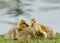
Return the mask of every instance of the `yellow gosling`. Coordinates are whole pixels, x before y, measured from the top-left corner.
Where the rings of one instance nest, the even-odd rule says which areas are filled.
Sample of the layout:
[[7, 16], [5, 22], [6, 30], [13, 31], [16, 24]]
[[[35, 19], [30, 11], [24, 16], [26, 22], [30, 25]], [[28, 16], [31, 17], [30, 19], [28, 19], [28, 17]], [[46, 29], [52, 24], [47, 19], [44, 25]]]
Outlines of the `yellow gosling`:
[[47, 37], [47, 33], [44, 31], [42, 31], [41, 26], [38, 24], [37, 24], [35, 19], [31, 19], [30, 21], [32, 29], [33, 27], [35, 32], [36, 32], [37, 36], [39, 36], [45, 39]]
[[20, 20], [22, 21], [19, 20], [17, 25], [11, 28], [6, 34], [5, 39], [16, 39], [17, 35], [18, 33], [19, 35], [19, 32], [25, 29], [27, 28], [24, 28], [29, 26], [30, 25], [26, 24], [25, 20]]

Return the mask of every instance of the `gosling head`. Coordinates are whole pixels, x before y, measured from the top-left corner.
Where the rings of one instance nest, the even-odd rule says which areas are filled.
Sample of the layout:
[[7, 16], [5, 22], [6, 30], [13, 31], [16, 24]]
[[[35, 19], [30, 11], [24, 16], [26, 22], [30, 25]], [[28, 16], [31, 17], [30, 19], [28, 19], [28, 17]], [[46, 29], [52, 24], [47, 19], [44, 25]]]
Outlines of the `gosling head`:
[[26, 22], [26, 21], [22, 19], [21, 22], [19, 19], [17, 26], [18, 29], [23, 30], [24, 28], [29, 26]]
[[31, 25], [32, 28], [33, 26], [36, 22], [36, 19], [32, 18], [30, 21]]

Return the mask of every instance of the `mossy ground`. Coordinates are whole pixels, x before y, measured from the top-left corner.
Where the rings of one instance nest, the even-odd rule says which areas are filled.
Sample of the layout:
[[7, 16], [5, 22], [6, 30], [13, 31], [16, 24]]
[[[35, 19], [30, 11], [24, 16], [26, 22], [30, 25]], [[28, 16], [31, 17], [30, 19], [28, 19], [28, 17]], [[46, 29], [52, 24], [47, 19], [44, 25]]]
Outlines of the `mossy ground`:
[[28, 42], [21, 40], [13, 40], [9, 39], [11, 40], [6, 40], [4, 39], [4, 35], [0, 35], [0, 43], [60, 43], [60, 34], [56, 34], [56, 38], [52, 39], [44, 39], [46, 40], [40, 39], [32, 39], [28, 40]]

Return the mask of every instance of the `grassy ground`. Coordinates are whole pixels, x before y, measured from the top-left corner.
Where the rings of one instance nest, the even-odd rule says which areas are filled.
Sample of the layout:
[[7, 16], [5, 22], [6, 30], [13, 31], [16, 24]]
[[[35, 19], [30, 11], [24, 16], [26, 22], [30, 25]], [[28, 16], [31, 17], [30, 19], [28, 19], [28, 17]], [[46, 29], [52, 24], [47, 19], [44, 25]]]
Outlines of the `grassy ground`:
[[0, 43], [60, 43], [60, 34], [56, 34], [56, 38], [54, 39], [44, 39], [46, 40], [40, 39], [38, 39], [34, 40], [36, 39], [31, 39], [27, 42], [26, 42], [22, 40], [18, 41], [20, 40], [6, 40], [4, 39], [4, 35], [0, 35]]

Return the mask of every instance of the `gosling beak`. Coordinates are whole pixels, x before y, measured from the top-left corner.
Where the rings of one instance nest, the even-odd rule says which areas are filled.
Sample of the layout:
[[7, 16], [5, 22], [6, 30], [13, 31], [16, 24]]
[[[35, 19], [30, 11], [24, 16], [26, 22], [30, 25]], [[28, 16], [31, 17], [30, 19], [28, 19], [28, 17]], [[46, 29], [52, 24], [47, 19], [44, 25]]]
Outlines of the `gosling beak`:
[[27, 24], [25, 25], [29, 27], [29, 25]]
[[33, 27], [33, 24], [30, 26]]

